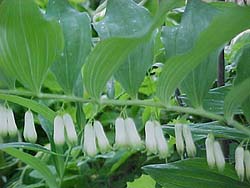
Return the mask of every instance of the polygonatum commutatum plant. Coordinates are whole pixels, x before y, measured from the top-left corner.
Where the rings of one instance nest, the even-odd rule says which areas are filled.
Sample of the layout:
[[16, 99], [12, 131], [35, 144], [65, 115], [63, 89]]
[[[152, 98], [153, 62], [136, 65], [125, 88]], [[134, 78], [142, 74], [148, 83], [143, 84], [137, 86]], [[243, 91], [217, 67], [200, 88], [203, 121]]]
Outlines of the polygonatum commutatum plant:
[[239, 188], [250, 188], [250, 92], [250, 52], [250, 2], [241, 0], [219, 1], [203, 0], [44, 0], [0, 0], [0, 187], [7, 188], [27, 187], [54, 188], [175, 188]]

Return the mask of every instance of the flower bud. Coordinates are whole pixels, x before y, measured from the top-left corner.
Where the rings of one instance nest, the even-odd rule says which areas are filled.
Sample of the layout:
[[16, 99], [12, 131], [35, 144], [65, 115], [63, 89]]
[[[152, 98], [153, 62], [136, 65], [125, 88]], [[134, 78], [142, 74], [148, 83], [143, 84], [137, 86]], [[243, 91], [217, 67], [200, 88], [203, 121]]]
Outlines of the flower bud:
[[11, 110], [13, 109], [6, 109], [7, 119], [7, 123], [8, 127], [7, 125], [8, 129], [8, 133], [10, 137], [13, 137], [17, 135], [18, 131], [15, 120], [13, 111]]
[[85, 125], [84, 132], [84, 137], [83, 150], [87, 156], [93, 157], [98, 153], [96, 145], [96, 141], [94, 129], [90, 123], [89, 123]]
[[183, 131], [183, 125], [181, 124], [175, 124], [175, 132], [176, 148], [178, 153], [182, 158], [184, 151], [184, 146], [183, 133], [182, 135]]
[[249, 150], [245, 150], [244, 153], [244, 161], [246, 173], [246, 177], [249, 182], [250, 180], [250, 154]]
[[124, 119], [119, 117], [119, 118], [116, 119], [115, 124], [115, 147], [117, 148], [124, 147], [128, 145], [128, 140], [126, 131], [125, 127], [125, 123]]
[[224, 155], [222, 151], [221, 147], [218, 141], [214, 141], [214, 152], [216, 165], [219, 171], [222, 172], [224, 170], [225, 166], [225, 160]]
[[74, 145], [77, 144], [78, 140], [78, 138], [75, 128], [75, 126], [71, 117], [69, 114], [64, 114], [63, 116], [63, 120], [67, 136], [68, 140], [69, 140], [70, 144]]
[[127, 118], [124, 120], [125, 126], [126, 131], [129, 144], [129, 146], [133, 148], [134, 149], [141, 149], [142, 145], [142, 142], [140, 137], [136, 128], [136, 126], [132, 118]]
[[102, 124], [98, 121], [94, 121], [94, 128], [95, 134], [97, 141], [98, 147], [101, 153], [104, 153], [110, 150], [111, 147], [107, 138], [104, 131]]
[[214, 138], [212, 134], [208, 134], [208, 135], [205, 141], [206, 151], [206, 156], [208, 165], [210, 168], [214, 168], [215, 164], [214, 146]]
[[28, 142], [35, 143], [37, 139], [37, 135], [34, 123], [33, 115], [31, 111], [30, 110], [25, 113], [24, 131], [23, 133], [24, 139]]
[[57, 115], [54, 120], [54, 132], [53, 136], [54, 142], [56, 145], [60, 146], [64, 145], [65, 141], [64, 128], [64, 122], [62, 116], [58, 115]]
[[153, 122], [155, 126], [155, 137], [157, 144], [157, 149], [159, 154], [159, 158], [166, 159], [168, 155], [168, 145], [163, 133], [161, 125], [157, 121], [153, 121]]
[[235, 151], [235, 169], [237, 174], [240, 179], [240, 181], [244, 181], [244, 170], [245, 172], [244, 165], [244, 150], [242, 146], [238, 146]]
[[152, 154], [150, 153], [156, 154], [157, 152], [157, 145], [155, 137], [155, 126], [153, 122], [151, 121], [147, 121], [145, 125], [145, 143], [148, 154]]
[[195, 157], [196, 153], [196, 148], [193, 140], [191, 131], [189, 126], [185, 124], [183, 126], [183, 135], [185, 142], [186, 146], [186, 150], [189, 157]]
[[0, 124], [1, 122], [0, 129], [0, 136], [3, 137], [7, 136], [8, 134], [8, 130], [7, 117], [6, 108], [2, 106], [0, 106]]

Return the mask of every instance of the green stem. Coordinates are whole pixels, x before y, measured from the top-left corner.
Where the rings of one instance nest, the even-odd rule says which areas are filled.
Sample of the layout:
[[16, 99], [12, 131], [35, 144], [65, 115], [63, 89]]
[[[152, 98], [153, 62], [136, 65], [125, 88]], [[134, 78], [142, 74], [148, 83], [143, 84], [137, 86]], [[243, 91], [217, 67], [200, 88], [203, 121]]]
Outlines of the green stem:
[[190, 114], [204, 117], [213, 120], [219, 121], [225, 123], [234, 127], [239, 130], [240, 130], [250, 137], [250, 129], [249, 129], [238, 122], [234, 120], [226, 120], [223, 116], [215, 114], [211, 112], [206, 111], [203, 109], [198, 109], [189, 107], [175, 106], [167, 106], [160, 102], [156, 102], [152, 100], [137, 100], [139, 99], [131, 100], [121, 100], [107, 99], [103, 99], [99, 101], [91, 99], [85, 99], [80, 97], [64, 95], [56, 94], [42, 93], [36, 94], [32, 92], [27, 91], [11, 90], [6, 90], [0, 89], [0, 93], [3, 94], [7, 94], [23, 96], [30, 97], [36, 97], [42, 99], [55, 99], [61, 101], [77, 102], [84, 103], [90, 103], [88, 102], [96, 103], [101, 105], [128, 106], [130, 105], [141, 106], [145, 107], [148, 106], [165, 109], [165, 110], [169, 111], [173, 111], [181, 113]]

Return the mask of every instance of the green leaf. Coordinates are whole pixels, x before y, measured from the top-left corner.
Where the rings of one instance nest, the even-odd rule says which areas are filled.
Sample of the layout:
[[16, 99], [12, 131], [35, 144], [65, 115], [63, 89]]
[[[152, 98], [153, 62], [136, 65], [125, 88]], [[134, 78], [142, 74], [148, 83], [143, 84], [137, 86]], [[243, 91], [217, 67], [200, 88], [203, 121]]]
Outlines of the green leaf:
[[150, 188], [155, 188], [155, 185], [156, 183], [150, 176], [146, 175], [142, 175], [141, 177], [136, 179], [132, 182], [127, 182], [127, 188], [143, 188], [141, 187]]
[[241, 105], [249, 96], [250, 86], [250, 78], [246, 79], [240, 83], [233, 87], [232, 88], [230, 92], [228, 94], [225, 99], [224, 110], [225, 117], [230, 121], [233, 117], [233, 113], [235, 109]]
[[[180, 84], [188, 74], [198, 66], [202, 62], [207, 58], [210, 53], [217, 49], [228, 41], [234, 36], [240, 32], [250, 27], [249, 21], [250, 17], [249, 13], [250, 9], [249, 7], [232, 7], [228, 6], [222, 7], [221, 5], [220, 9], [221, 13], [220, 13], [213, 19], [211, 24], [200, 35], [197, 41], [192, 49], [188, 52], [184, 54], [175, 56], [170, 58], [166, 63], [161, 74], [158, 85], [157, 94], [162, 101], [169, 104], [169, 99], [172, 95], [174, 91]], [[230, 20], [230, 24], [228, 24], [228, 20]]]
[[42, 115], [48, 119], [49, 121], [53, 122], [54, 120], [55, 114], [56, 116], [55, 112], [46, 106], [35, 101], [30, 99], [28, 99], [21, 97], [13, 95], [1, 94], [0, 95], [0, 99], [6, 100], [20, 105], [30, 109], [35, 112]]
[[29, 165], [34, 169], [38, 171], [44, 178], [50, 188], [59, 188], [59, 187], [54, 176], [50, 170], [46, 165], [45, 163], [44, 163], [38, 159], [29, 154], [23, 152], [13, 148], [4, 148], [6, 149], [2, 149], [2, 150], [10, 155], [19, 159], [23, 162]]
[[[241, 49], [241, 52], [237, 59], [238, 61], [234, 63], [237, 63], [237, 74], [236, 78], [234, 82], [234, 86], [236, 86], [240, 84], [245, 80], [249, 78], [250, 78], [250, 68], [249, 64], [250, 58], [250, 45], [248, 44]], [[242, 93], [239, 95], [244, 95], [244, 99], [246, 95], [247, 96], [245, 100], [241, 102], [241, 106], [247, 120], [250, 121], [250, 106], [249, 108], [250, 100], [250, 95], [249, 90], [245, 92], [247, 93]], [[238, 98], [242, 96], [240, 96], [235, 96], [235, 98]], [[234, 89], [234, 88], [235, 87], [231, 88]]]
[[[52, 66], [52, 70], [61, 86], [67, 94], [76, 94], [74, 91], [75, 88], [79, 89], [80, 87], [83, 91], [83, 86], [81, 73], [81, 69], [84, 63], [87, 56], [90, 52], [92, 43], [91, 40], [91, 32], [90, 19], [87, 13], [83, 13], [79, 12], [71, 7], [67, 0], [54, 0], [49, 2], [47, 9], [47, 15], [48, 15], [56, 19], [60, 24], [62, 28], [65, 42], [64, 50], [61, 55]], [[78, 82], [79, 76], [80, 78], [80, 82]]]
[[151, 24], [147, 24], [141, 31], [136, 33], [132, 36], [128, 37], [113, 37], [102, 41], [96, 45], [94, 49], [90, 54], [84, 67], [83, 72], [85, 87], [89, 94], [94, 98], [99, 99], [100, 95], [104, 88], [107, 82], [110, 78], [118, 69], [124, 62], [124, 61], [129, 54], [141, 44], [149, 40], [154, 30], [161, 24], [164, 19], [166, 12], [172, 9], [180, 3], [179, 1], [170, 0], [166, 2], [164, 1], [162, 6], [156, 15]]
[[0, 9], [0, 61], [0, 66], [7, 75], [15, 78], [27, 88], [37, 93], [38, 93], [45, 78], [49, 68], [54, 61], [56, 57], [63, 49], [63, 37], [61, 28], [56, 20], [49, 20], [45, 18], [34, 1], [32, 0], [6, 0], [2, 2]]
[[[162, 39], [163, 39], [167, 55], [168, 58], [179, 54], [183, 54], [187, 51], [193, 47], [196, 40], [200, 33], [206, 28], [207, 28], [212, 19], [218, 12], [218, 10], [208, 4], [201, 1], [190, 0], [187, 4], [182, 20], [179, 26], [171, 27], [167, 27], [163, 28]], [[221, 50], [216, 50], [200, 63], [200, 65], [190, 72], [183, 81], [181, 85], [181, 90], [187, 95], [190, 100], [191, 105], [195, 107], [201, 107], [203, 103], [203, 100], [206, 96], [212, 84], [216, 80], [218, 57]]]
[[[140, 32], [146, 25], [151, 23], [152, 19], [149, 12], [144, 8], [138, 5], [132, 0], [119, 0], [121, 1], [113, 0], [109, 0], [107, 6], [107, 11], [105, 16], [103, 20], [95, 24], [95, 28], [102, 39], [113, 37], [125, 37], [132, 36], [136, 33]], [[124, 62], [119, 69], [115, 72], [115, 78], [120, 82], [123, 87], [131, 96], [135, 97], [143, 80], [145, 76], [147, 71], [153, 62], [153, 39], [148, 41], [143, 42], [130, 53], [126, 58]], [[119, 9], [117, 7], [123, 7]]]
[[37, 152], [41, 151], [41, 152], [50, 154], [55, 155], [60, 155], [56, 153], [51, 151], [44, 147], [40, 145], [36, 144], [29, 143], [23, 142], [12, 142], [10, 143], [6, 143], [0, 144], [0, 150], [7, 148], [19, 148], [35, 151], [39, 151]]
[[249, 187], [249, 183], [244, 183], [239, 181], [237, 176], [233, 167], [227, 164], [223, 173], [220, 173], [216, 170], [212, 170], [208, 167], [205, 159], [195, 158], [197, 159], [189, 159], [175, 162], [167, 164], [160, 164], [144, 166], [143, 169], [144, 171], [156, 180], [156, 182], [165, 187], [170, 188], [191, 188], [189, 187], [198, 188], [209, 188], [213, 187], [218, 188], [245, 188]]

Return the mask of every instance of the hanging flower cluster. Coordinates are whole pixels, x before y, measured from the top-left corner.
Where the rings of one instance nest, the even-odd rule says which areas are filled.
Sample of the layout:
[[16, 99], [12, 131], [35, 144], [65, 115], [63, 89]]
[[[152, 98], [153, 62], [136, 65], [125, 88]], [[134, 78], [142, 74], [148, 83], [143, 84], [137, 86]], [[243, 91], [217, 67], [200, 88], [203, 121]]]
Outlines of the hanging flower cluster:
[[3, 107], [5, 106], [0, 106], [0, 120], [1, 124], [0, 129], [0, 136], [3, 137], [9, 136], [11, 137], [15, 137], [17, 135], [18, 131], [15, 121], [14, 116], [13, 110], [9, 108]]
[[102, 124], [98, 121], [94, 121], [93, 126], [92, 123], [88, 123], [85, 127], [84, 131], [84, 135], [83, 152], [87, 155], [91, 157], [93, 157], [98, 153], [98, 149], [101, 153], [105, 153], [111, 149], [111, 147], [107, 138], [104, 131]]
[[54, 120], [54, 135], [53, 133], [54, 143], [59, 146], [66, 144], [65, 143], [67, 139], [69, 143], [69, 144], [73, 145], [77, 144], [78, 140], [78, 137], [75, 128], [75, 126], [71, 117], [69, 114], [64, 114], [63, 116], [57, 115]]
[[240, 181], [244, 181], [245, 174], [247, 180], [250, 181], [250, 154], [249, 150], [244, 150], [242, 146], [241, 145], [237, 147], [235, 151], [235, 169], [238, 176], [240, 180]]
[[222, 172], [224, 170], [225, 166], [225, 160], [224, 155], [222, 151], [221, 147], [218, 141], [215, 141], [213, 134], [209, 133], [205, 141], [206, 151], [207, 161], [208, 165], [210, 168], [214, 168], [215, 166], [216, 165], [219, 171]]
[[159, 158], [161, 158], [166, 159], [168, 155], [168, 145], [163, 133], [162, 128], [159, 122], [157, 121], [147, 121], [145, 125], [145, 144], [147, 151], [148, 154], [159, 154]]
[[[196, 153], [196, 148], [193, 140], [191, 131], [190, 127], [186, 124], [181, 124], [177, 123], [176, 125], [175, 123], [175, 129], [176, 147], [177, 151], [180, 156], [183, 157], [184, 152], [184, 148], [186, 145], [186, 150], [188, 157], [195, 157]], [[185, 141], [185, 146], [184, 144]]]

